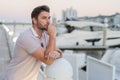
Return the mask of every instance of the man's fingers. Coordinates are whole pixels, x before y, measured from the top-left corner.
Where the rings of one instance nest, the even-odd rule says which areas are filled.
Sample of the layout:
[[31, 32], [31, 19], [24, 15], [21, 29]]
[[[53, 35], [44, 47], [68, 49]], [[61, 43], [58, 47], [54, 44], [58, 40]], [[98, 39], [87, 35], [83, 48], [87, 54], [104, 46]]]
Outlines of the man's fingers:
[[50, 55], [47, 55], [47, 60], [54, 60], [60, 58], [60, 54], [56, 51], [53, 51], [48, 54]]

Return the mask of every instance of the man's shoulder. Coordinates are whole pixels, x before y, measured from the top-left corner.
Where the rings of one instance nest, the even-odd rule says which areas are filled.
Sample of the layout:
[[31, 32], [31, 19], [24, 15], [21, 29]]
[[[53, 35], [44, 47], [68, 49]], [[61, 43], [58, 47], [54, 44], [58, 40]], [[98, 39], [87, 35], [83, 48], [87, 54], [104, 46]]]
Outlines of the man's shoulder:
[[30, 30], [30, 28], [29, 28], [21, 33], [20, 34], [18, 38], [18, 40], [25, 40], [23, 39], [27, 40], [29, 37], [30, 39], [30, 37], [32, 34]]
[[20, 34], [23, 36], [27, 36], [32, 34], [31, 29], [32, 28], [29, 28], [27, 29]]

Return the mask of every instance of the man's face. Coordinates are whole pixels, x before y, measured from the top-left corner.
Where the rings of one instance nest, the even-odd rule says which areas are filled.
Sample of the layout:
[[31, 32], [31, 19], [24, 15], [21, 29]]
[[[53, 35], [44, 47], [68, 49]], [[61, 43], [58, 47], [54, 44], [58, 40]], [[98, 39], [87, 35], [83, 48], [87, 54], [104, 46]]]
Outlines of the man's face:
[[45, 11], [44, 11], [40, 13], [37, 20], [37, 24], [36, 24], [38, 29], [42, 30], [46, 30], [46, 32], [50, 23], [50, 13]]

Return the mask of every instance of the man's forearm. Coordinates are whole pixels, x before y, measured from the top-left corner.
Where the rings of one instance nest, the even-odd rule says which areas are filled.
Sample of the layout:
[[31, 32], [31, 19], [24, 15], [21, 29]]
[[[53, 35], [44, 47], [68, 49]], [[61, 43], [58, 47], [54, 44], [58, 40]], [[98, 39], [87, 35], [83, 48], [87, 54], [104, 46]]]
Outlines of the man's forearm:
[[50, 52], [55, 50], [56, 44], [55, 45], [56, 41], [55, 43], [56, 39], [55, 37], [49, 37], [49, 42], [47, 47], [45, 51], [45, 55], [49, 53]]

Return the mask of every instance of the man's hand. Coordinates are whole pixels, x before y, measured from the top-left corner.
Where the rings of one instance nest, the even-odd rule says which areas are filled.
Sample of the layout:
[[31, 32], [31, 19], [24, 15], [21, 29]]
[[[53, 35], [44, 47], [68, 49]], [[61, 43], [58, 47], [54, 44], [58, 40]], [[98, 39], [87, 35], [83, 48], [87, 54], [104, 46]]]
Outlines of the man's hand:
[[48, 27], [47, 34], [51, 37], [56, 38], [56, 26], [53, 26], [49, 25]]
[[47, 57], [48, 61], [50, 59], [54, 60], [60, 58], [61, 56], [59, 52], [55, 51], [51, 51]]

